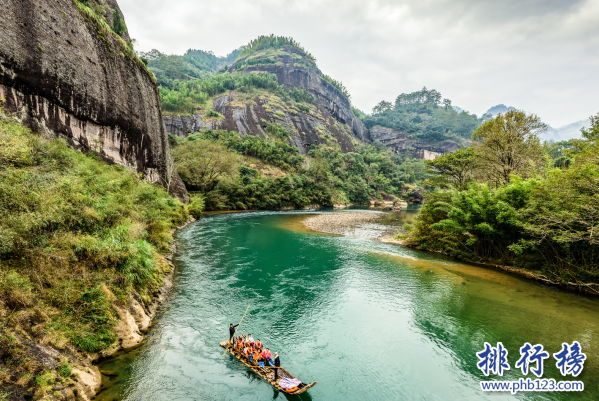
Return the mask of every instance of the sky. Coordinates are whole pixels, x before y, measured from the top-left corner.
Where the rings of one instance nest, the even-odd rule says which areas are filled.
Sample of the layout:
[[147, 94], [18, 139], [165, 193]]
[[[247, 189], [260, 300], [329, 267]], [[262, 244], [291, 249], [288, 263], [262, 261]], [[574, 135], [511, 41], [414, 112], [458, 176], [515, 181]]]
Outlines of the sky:
[[539, 115], [547, 123], [557, 128], [599, 113], [599, 0], [272, 0], [238, 0], [216, 1], [194, 0], [119, 0], [131, 37], [137, 39], [137, 49], [143, 51], [155, 49], [168, 54], [182, 54], [189, 48], [211, 51], [223, 56], [261, 35], [291, 36], [315, 57], [322, 72], [342, 82], [350, 91], [353, 105], [368, 113], [381, 100], [394, 101], [398, 94], [420, 90], [424, 86], [438, 91], [453, 104], [479, 116], [491, 107], [500, 103]]

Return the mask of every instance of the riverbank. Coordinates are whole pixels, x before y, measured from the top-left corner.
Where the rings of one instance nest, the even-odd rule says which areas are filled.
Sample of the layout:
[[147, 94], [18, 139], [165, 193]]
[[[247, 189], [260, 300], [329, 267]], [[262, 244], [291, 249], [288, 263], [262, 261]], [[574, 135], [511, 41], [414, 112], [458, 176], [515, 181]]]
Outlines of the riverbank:
[[[121, 319], [114, 329], [116, 340], [111, 347], [97, 354], [90, 355], [90, 360], [93, 365], [86, 380], [84, 392], [89, 399], [93, 398], [107, 386], [112, 373], [98, 369], [96, 364], [105, 359], [111, 358], [123, 352], [127, 352], [141, 344], [145, 338], [145, 334], [152, 324], [158, 309], [168, 298], [174, 283], [175, 266], [171, 261], [177, 250], [176, 241], [172, 242], [169, 252], [163, 254], [167, 268], [163, 272], [162, 283], [154, 293], [150, 302], [146, 303], [135, 293], [131, 293], [125, 307], [118, 308], [113, 302], [113, 306]], [[171, 230], [171, 235], [185, 228], [197, 220], [191, 216], [185, 223]], [[107, 293], [108, 298], [115, 296]]]
[[[339, 235], [356, 236], [357, 232], [363, 229], [365, 224], [376, 224], [386, 213], [346, 212], [340, 213], [324, 213], [305, 217], [302, 221], [302, 225], [316, 232]], [[599, 292], [594, 288], [598, 284], [590, 283], [585, 283], [579, 284], [571, 282], [560, 283], [549, 279], [545, 276], [536, 272], [522, 268], [470, 260], [465, 261], [481, 267], [501, 271], [513, 275], [521, 277], [546, 285], [563, 289], [572, 292], [595, 296], [599, 296]], [[406, 241], [395, 238], [397, 234], [407, 234], [403, 228], [395, 226], [387, 232], [375, 237], [369, 238], [385, 243], [409, 247], [414, 249], [418, 248], [406, 244]], [[440, 252], [431, 250], [422, 250], [430, 253], [441, 254]]]

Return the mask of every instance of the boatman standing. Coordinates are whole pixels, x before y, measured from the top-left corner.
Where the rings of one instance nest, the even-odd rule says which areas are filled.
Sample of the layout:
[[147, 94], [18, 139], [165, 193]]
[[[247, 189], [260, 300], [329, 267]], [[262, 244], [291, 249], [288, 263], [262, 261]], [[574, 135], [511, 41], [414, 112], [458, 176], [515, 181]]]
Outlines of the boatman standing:
[[229, 343], [232, 343], [232, 339], [236, 331], [235, 328], [240, 325], [239, 324], [235, 325], [234, 326], [231, 322], [230, 326], [229, 331], [230, 329], [230, 338]]
[[275, 358], [274, 362], [275, 368], [274, 366], [275, 377], [274, 381], [276, 381], [278, 376], [278, 368], [280, 368], [281, 364], [280, 365], [280, 360], [277, 352], [275, 352]]

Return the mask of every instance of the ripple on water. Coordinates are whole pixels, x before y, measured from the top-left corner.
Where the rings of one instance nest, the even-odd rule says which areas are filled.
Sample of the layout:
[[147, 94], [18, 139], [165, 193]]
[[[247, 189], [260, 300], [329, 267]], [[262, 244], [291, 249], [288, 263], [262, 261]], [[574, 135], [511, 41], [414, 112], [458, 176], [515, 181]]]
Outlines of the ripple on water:
[[[223, 356], [218, 343], [226, 338], [228, 322], [237, 322], [248, 305], [252, 305], [240, 330], [249, 332], [280, 353], [283, 365], [302, 380], [320, 382], [301, 399], [328, 400], [402, 399], [443, 400], [515, 399], [508, 394], [482, 394], [478, 389], [479, 374], [474, 353], [482, 348], [482, 343], [502, 341], [510, 351], [510, 362], [513, 367], [522, 342], [541, 343], [552, 353], [565, 341], [579, 340], [589, 358], [580, 377], [588, 387], [584, 394], [522, 394], [519, 399], [599, 399], [596, 377], [599, 373], [599, 366], [595, 358], [599, 336], [599, 316], [597, 302], [532, 283], [502, 273], [395, 246], [359, 238], [322, 235], [305, 230], [295, 231], [301, 213], [261, 212], [207, 217], [178, 234], [177, 272], [171, 300], [164, 305], [142, 348], [103, 363], [102, 368], [119, 371], [119, 376], [110, 380], [112, 385], [97, 396], [99, 400], [259, 400], [285, 398], [228, 355]], [[559, 378], [554, 366], [546, 362], [546, 377]], [[505, 377], [516, 379], [522, 377], [513, 369]]]

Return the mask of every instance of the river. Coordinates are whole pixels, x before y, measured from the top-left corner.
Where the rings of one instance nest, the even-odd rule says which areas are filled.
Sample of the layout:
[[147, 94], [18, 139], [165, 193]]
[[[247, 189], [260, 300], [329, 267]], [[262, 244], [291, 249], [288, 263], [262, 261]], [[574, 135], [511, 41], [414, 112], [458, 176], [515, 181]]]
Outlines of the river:
[[[228, 337], [228, 323], [238, 323], [249, 304], [250, 308], [241, 328], [280, 354], [282, 365], [304, 382], [318, 381], [317, 385], [301, 396], [301, 400], [595, 400], [599, 399], [599, 303], [595, 300], [547, 287], [496, 271], [453, 261], [442, 257], [368, 239], [368, 235], [357, 237], [323, 235], [302, 228], [301, 221], [306, 212], [258, 212], [208, 216], [178, 233], [175, 284], [170, 300], [163, 306], [141, 347], [102, 363], [100, 369], [117, 371], [118, 376], [105, 379], [106, 388], [98, 395], [97, 400], [282, 400], [293, 397], [276, 391], [217, 345]], [[553, 357], [545, 361], [545, 378], [583, 381], [586, 389], [581, 393], [484, 393], [478, 382], [486, 378], [475, 365], [484, 343], [504, 343], [511, 368], [501, 379], [537, 378], [530, 373], [525, 377], [515, 366], [523, 343], [542, 344], [550, 354], [560, 351], [562, 342], [579, 341], [587, 357], [583, 372], [576, 378], [560, 376]]]

